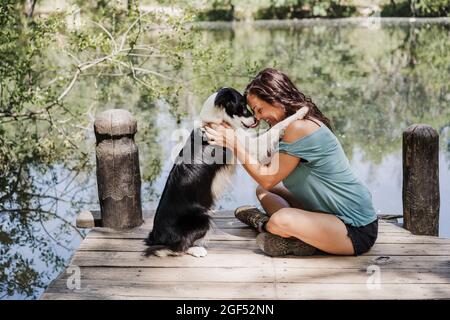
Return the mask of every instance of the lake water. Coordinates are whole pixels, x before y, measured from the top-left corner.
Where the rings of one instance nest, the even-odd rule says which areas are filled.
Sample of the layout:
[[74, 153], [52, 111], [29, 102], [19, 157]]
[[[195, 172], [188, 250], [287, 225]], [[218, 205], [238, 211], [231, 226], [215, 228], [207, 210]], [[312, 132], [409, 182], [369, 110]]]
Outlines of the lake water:
[[[139, 130], [136, 139], [140, 149], [141, 170], [144, 180], [142, 189], [145, 209], [156, 208], [159, 196], [171, 167], [170, 155], [181, 138], [176, 136], [180, 129], [191, 130], [203, 100], [214, 90], [222, 86], [231, 86], [242, 91], [249, 79], [242, 69], [274, 66], [286, 72], [304, 93], [310, 96], [322, 111], [335, 122], [336, 134], [348, 157], [355, 175], [371, 190], [376, 211], [385, 214], [402, 214], [402, 131], [413, 123], [427, 123], [440, 132], [439, 170], [441, 199], [439, 236], [450, 238], [450, 27], [442, 24], [374, 24], [358, 25], [350, 24], [324, 25], [316, 23], [309, 25], [290, 25], [286, 27], [241, 25], [234, 26], [227, 24], [201, 32], [201, 41], [212, 44], [226, 55], [210, 56], [208, 73], [201, 75], [201, 69], [187, 86], [192, 88], [182, 99], [183, 116], [177, 121], [167, 110], [168, 106], [161, 102], [150, 108], [138, 100], [140, 89], [122, 90], [119, 82], [108, 82], [111, 94], [105, 99], [100, 99], [92, 79], [82, 77], [68, 99], [89, 107], [96, 113], [109, 108], [118, 107], [130, 110], [137, 117]], [[62, 180], [54, 189], [80, 201], [76, 208], [64, 203], [52, 208], [69, 221], [74, 221], [77, 212], [83, 209], [98, 209], [95, 170], [73, 180]], [[255, 193], [256, 183], [239, 167], [233, 183], [217, 205], [217, 209], [232, 209], [245, 204], [257, 204]], [[49, 266], [39, 261], [39, 251], [23, 246], [16, 249], [35, 259], [33, 267], [41, 272], [48, 272], [44, 282], [47, 283], [61, 271], [61, 266]], [[81, 242], [81, 237], [73, 230], [67, 231], [65, 248], [55, 243], [51, 248], [65, 262]], [[225, 72], [224, 66], [230, 64], [238, 66], [246, 59], [251, 63]], [[91, 128], [87, 133], [87, 145], [95, 146]], [[64, 167], [57, 167], [57, 174], [63, 176], [70, 174]], [[58, 225], [58, 221], [49, 221], [47, 230], [53, 230]], [[91, 162], [95, 163], [94, 149], [92, 147]], [[39, 296], [43, 289], [35, 289], [35, 296]], [[25, 295], [17, 294], [10, 298], [25, 298]]]

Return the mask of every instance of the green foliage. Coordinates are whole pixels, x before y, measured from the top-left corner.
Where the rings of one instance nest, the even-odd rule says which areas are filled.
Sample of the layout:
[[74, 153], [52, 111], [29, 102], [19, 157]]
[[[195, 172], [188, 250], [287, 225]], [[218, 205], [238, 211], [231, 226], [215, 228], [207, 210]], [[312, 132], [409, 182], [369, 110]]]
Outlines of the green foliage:
[[418, 11], [418, 16], [434, 17], [438, 17], [449, 16], [450, 14], [450, 0], [419, 0], [416, 5], [417, 13]]
[[[200, 8], [197, 19], [201, 21], [226, 21], [248, 19], [284, 19], [321, 18], [339, 18], [360, 16], [359, 8], [375, 5], [381, 7], [381, 16], [388, 17], [447, 17], [450, 13], [450, 4], [449, 0], [394, 0], [362, 1], [328, 0], [323, 1], [315, 0], [253, 0], [247, 1], [225, 0], [203, 1], [198, 0], [192, 2], [197, 4]], [[180, 5], [186, 1], [172, 1], [171, 5]]]
[[397, 2], [393, 1], [383, 6], [380, 15], [383, 17], [408, 17], [412, 16], [411, 6], [410, 5], [409, 1], [403, 1]]
[[[177, 118], [184, 112], [179, 106], [181, 97], [187, 93], [186, 67], [199, 64], [194, 59], [203, 59], [209, 48], [194, 47], [198, 35], [187, 24], [193, 19], [193, 11], [188, 8], [179, 15], [168, 15], [154, 12], [140, 13], [134, 4], [127, 9], [109, 1], [78, 1], [81, 19], [77, 21], [77, 13], [54, 13], [35, 19], [25, 16], [22, 2], [4, 0], [0, 7], [0, 272], [0, 296], [16, 294], [35, 297], [36, 289], [41, 287], [64, 265], [64, 258], [59, 255], [60, 251], [70, 252], [70, 240], [73, 235], [83, 237], [73, 226], [74, 215], [83, 207], [96, 208], [96, 197], [82, 196], [83, 190], [73, 190], [74, 181], [81, 186], [90, 184], [95, 165], [92, 152], [93, 144], [92, 122], [96, 113], [108, 108], [126, 108], [135, 115], [139, 124], [139, 132], [136, 138], [140, 147], [143, 180], [151, 185], [161, 170], [161, 151], [158, 143], [157, 102], [162, 101]], [[48, 265], [44, 272], [35, 268], [38, 264]], [[68, 190], [77, 197], [67, 198]], [[211, 85], [206, 85], [204, 90], [211, 90]], [[63, 202], [65, 209], [58, 209]]]
[[450, 14], [450, 0], [418, 0], [414, 1], [408, 0], [401, 0], [399, 1], [391, 1], [383, 6], [382, 9], [381, 16], [388, 17], [414, 17], [412, 16], [421, 17], [448, 17]]
[[[60, 126], [63, 114], [68, 114], [57, 98], [63, 86], [63, 80], [57, 77], [50, 86], [47, 76], [54, 75], [56, 71], [46, 67], [48, 47], [56, 44], [56, 35], [63, 31], [62, 14], [53, 14], [44, 20], [30, 21], [22, 14], [22, 6], [14, 1], [3, 1], [0, 10], [0, 168], [0, 275], [0, 292], [11, 295], [15, 293], [33, 297], [36, 288], [43, 286], [43, 279], [48, 278], [51, 272], [39, 272], [34, 269], [34, 261], [20, 251], [19, 247], [27, 247], [39, 256], [39, 260], [60, 269], [65, 261], [54, 252], [54, 240], [35, 231], [46, 228], [45, 223], [56, 216], [55, 212], [48, 211], [43, 197], [38, 196], [40, 191], [32, 174], [44, 174], [60, 162], [68, 164], [69, 158], [75, 150], [78, 154], [83, 154], [83, 150], [78, 149], [79, 135], [75, 133], [71, 134]], [[73, 110], [69, 119], [73, 119], [79, 111]]]
[[336, 0], [320, 1], [316, 0], [271, 0], [270, 6], [266, 8], [260, 8], [255, 15], [255, 19], [295, 19], [320, 17], [335, 18], [339, 18], [353, 16], [356, 12], [356, 7], [348, 4], [343, 5], [341, 0]]
[[210, 7], [203, 8], [197, 12], [196, 17], [197, 21], [230, 21], [235, 20], [235, 10], [234, 12], [235, 7], [232, 0], [213, 0]]

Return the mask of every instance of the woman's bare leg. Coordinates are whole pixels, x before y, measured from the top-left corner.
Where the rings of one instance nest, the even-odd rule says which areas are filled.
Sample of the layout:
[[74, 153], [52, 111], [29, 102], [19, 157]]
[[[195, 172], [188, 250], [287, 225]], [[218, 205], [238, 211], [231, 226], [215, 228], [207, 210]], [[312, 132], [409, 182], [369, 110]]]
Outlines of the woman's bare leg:
[[290, 191], [281, 183], [269, 190], [267, 190], [258, 185], [256, 189], [256, 195], [261, 204], [265, 211], [269, 216], [271, 215], [280, 209], [288, 207], [301, 208], [301, 204], [297, 201]]
[[[271, 233], [284, 237], [295, 237], [327, 253], [345, 255], [353, 255], [354, 251], [352, 243], [350, 239], [347, 235], [347, 229], [344, 223], [338, 218], [331, 214], [307, 211], [300, 208], [300, 204], [295, 200], [290, 192], [283, 186], [278, 185], [269, 191], [258, 186], [257, 191], [257, 196], [266, 212], [271, 216], [269, 220], [266, 224], [266, 230]], [[295, 203], [298, 207], [291, 207], [290, 202]]]
[[271, 216], [269, 220], [266, 224], [266, 230], [271, 233], [284, 237], [295, 237], [327, 253], [343, 255], [354, 255], [354, 249], [351, 241], [347, 234], [347, 229], [345, 225], [339, 218], [332, 214], [305, 211], [305, 210], [294, 208], [282, 208]]

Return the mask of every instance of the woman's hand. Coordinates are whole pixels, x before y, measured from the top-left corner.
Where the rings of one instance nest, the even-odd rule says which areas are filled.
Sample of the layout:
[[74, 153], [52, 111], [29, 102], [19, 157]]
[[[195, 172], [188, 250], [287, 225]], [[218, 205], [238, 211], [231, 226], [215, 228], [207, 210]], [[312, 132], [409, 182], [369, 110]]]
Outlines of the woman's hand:
[[225, 147], [230, 149], [230, 150], [234, 151], [236, 143], [236, 137], [235, 130], [231, 126], [224, 122], [219, 125], [214, 123], [209, 123], [204, 127], [205, 131], [204, 131], [208, 139], [209, 144], [214, 145]]

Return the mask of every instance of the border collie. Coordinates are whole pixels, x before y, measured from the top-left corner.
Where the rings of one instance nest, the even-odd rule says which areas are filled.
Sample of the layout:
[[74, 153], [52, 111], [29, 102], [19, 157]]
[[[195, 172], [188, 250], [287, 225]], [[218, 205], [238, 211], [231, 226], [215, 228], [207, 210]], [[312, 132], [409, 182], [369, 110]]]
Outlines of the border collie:
[[[186, 253], [196, 257], [204, 257], [207, 253], [206, 249], [198, 243], [208, 233], [211, 223], [209, 211], [228, 183], [235, 170], [233, 154], [227, 148], [209, 145], [201, 127], [193, 130], [175, 161], [167, 180], [155, 214], [153, 228], [145, 242], [149, 246], [145, 253], [146, 257], [152, 254], [159, 256], [178, 255]], [[303, 107], [295, 114], [278, 123], [262, 135], [256, 136], [246, 132], [247, 129], [256, 127], [258, 122], [248, 108], [244, 97], [237, 90], [230, 88], [221, 88], [204, 102], [200, 115], [203, 124], [227, 122], [236, 130], [237, 138], [246, 145], [246, 149], [261, 163], [270, 163], [271, 156], [283, 134], [285, 128], [295, 120], [303, 118], [309, 109]]]

